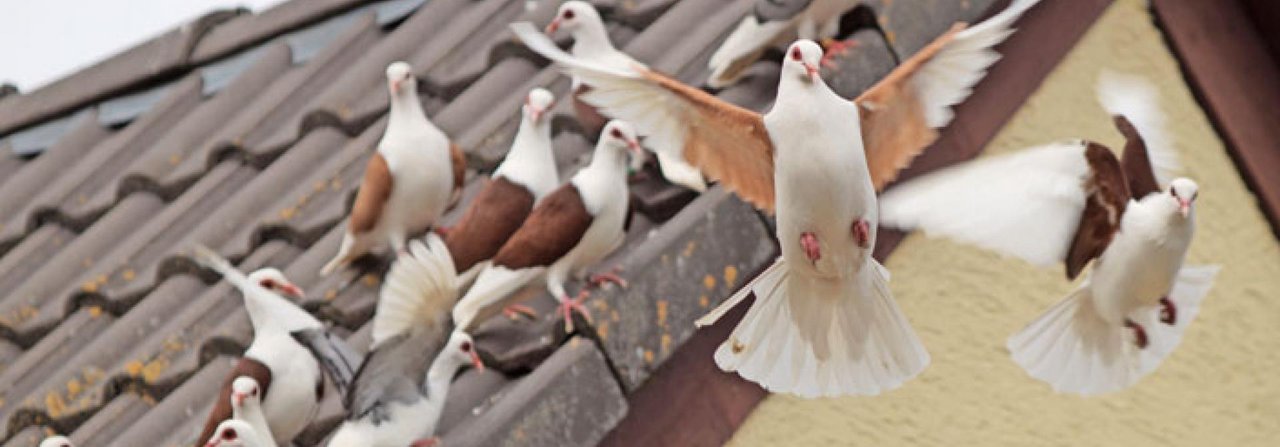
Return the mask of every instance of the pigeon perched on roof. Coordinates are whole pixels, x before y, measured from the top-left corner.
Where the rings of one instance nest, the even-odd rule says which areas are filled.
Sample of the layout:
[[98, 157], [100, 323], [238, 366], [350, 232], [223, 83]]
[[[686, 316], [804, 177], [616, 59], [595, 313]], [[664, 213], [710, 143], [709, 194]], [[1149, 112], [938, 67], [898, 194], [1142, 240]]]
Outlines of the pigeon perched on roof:
[[[576, 58], [603, 67], [621, 70], [646, 66], [613, 46], [599, 13], [591, 4], [575, 0], [566, 2], [560, 6], [556, 18], [545, 28], [546, 34], [553, 35], [560, 29], [570, 31], [574, 42], [570, 52]], [[706, 182], [698, 170], [689, 164], [675, 152], [665, 151], [654, 151], [664, 179], [698, 192], [706, 191]], [[580, 97], [591, 89], [590, 84], [583, 84], [578, 77], [573, 76], [572, 95], [576, 113], [580, 122], [586, 130], [587, 135], [595, 135], [604, 125], [608, 119], [592, 105], [582, 102]], [[643, 157], [637, 157], [636, 161], [643, 162]]]
[[522, 108], [522, 119], [512, 145], [504, 160], [493, 173], [490, 180], [477, 195], [459, 222], [448, 230], [445, 241], [463, 283], [469, 282], [498, 251], [531, 212], [536, 202], [554, 190], [560, 183], [553, 152], [549, 113], [555, 102], [554, 96], [545, 89], [537, 88], [530, 91]]
[[226, 378], [199, 438], [208, 440], [220, 422], [232, 418], [231, 397], [235, 379], [244, 376], [251, 377], [261, 388], [262, 407], [276, 444], [287, 445], [311, 422], [318, 410], [324, 389], [323, 378], [319, 363], [306, 348], [293, 338], [292, 333], [324, 329], [323, 324], [301, 308], [281, 296], [278, 292], [301, 298], [303, 291], [286, 279], [280, 271], [273, 268], [264, 268], [245, 276], [221, 256], [202, 246], [196, 246], [195, 259], [203, 265], [218, 272], [244, 295], [245, 306], [254, 330], [254, 339], [240, 360]]
[[403, 253], [407, 238], [436, 224], [446, 209], [459, 198], [465, 175], [465, 159], [459, 148], [426, 117], [417, 94], [417, 82], [408, 63], [396, 61], [387, 67], [386, 73], [390, 95], [390, 112], [385, 132], [367, 165], [338, 254], [320, 270], [322, 275], [329, 274], [385, 242], [398, 254]]
[[230, 403], [233, 414], [233, 419], [243, 421], [249, 424], [256, 434], [262, 438], [263, 447], [277, 447], [277, 443], [272, 439], [270, 427], [261, 406], [262, 389], [257, 380], [249, 376], [242, 376], [234, 379], [232, 383], [232, 392], [230, 398]]
[[564, 285], [571, 275], [583, 276], [586, 269], [601, 260], [621, 244], [625, 235], [624, 227], [627, 216], [629, 195], [626, 182], [627, 150], [636, 155], [641, 149], [631, 124], [615, 120], [607, 124], [593, 154], [590, 164], [581, 170], [568, 182], [541, 200], [521, 226], [494, 256], [491, 264], [484, 269], [453, 311], [454, 321], [462, 330], [469, 330], [484, 310], [499, 302], [530, 282], [542, 278], [552, 296], [559, 301], [568, 330], [572, 330], [571, 310], [576, 310], [590, 317], [582, 303], [589, 294], [585, 288], [573, 299], [566, 293]]
[[230, 419], [220, 423], [215, 429], [207, 440], [205, 447], [272, 447], [276, 445], [266, 436], [256, 431], [251, 424], [240, 420]]
[[[707, 82], [709, 86], [716, 88], [728, 87], [738, 81], [748, 67], [758, 59], [764, 51], [772, 47], [779, 47], [796, 39], [820, 40], [834, 37], [838, 34], [841, 16], [859, 4], [861, 0], [756, 0], [751, 13], [746, 16], [709, 59], [708, 66], [712, 71]], [[840, 48], [826, 48], [827, 53]]]
[[938, 136], [936, 130], [952, 120], [951, 106], [963, 100], [998, 56], [990, 48], [1012, 33], [1011, 25], [1035, 0], [1016, 0], [1009, 8], [975, 27], [956, 26], [895, 69], [887, 77], [852, 102], [836, 95], [817, 73], [824, 53], [815, 42], [801, 39], [787, 48], [775, 104], [765, 116], [740, 108], [642, 66], [606, 67], [566, 54], [527, 24], [513, 24], [513, 30], [531, 49], [557, 62], [594, 89], [583, 97], [610, 115], [632, 120], [654, 150], [677, 154], [764, 212], [775, 212], [782, 255], [771, 267], [698, 323], [709, 325], [753, 291], [757, 297], [746, 316], [715, 354], [717, 364], [773, 391], [809, 396], [874, 395], [901, 385], [924, 369], [930, 358], [890, 295], [887, 270], [871, 257], [877, 229], [876, 193]]
[[1119, 160], [1109, 148], [1090, 141], [1060, 142], [1005, 155], [987, 158], [942, 170], [894, 188], [882, 197], [882, 224], [907, 229], [918, 228], [1046, 266], [1065, 263], [1067, 279], [1074, 279], [1092, 262], [1092, 269], [1077, 289], [1007, 341], [1014, 360], [1034, 377], [1046, 382], [1059, 392], [1090, 395], [1122, 390], [1153, 371], [1177, 346], [1208, 291], [1218, 268], [1214, 266], [1184, 266], [1184, 259], [1194, 232], [1194, 205], [1198, 195], [1198, 184], [1187, 178], [1169, 179], [1177, 168], [1176, 154], [1165, 135], [1155, 87], [1137, 78], [1104, 73], [1098, 88], [1099, 97], [1127, 142]]

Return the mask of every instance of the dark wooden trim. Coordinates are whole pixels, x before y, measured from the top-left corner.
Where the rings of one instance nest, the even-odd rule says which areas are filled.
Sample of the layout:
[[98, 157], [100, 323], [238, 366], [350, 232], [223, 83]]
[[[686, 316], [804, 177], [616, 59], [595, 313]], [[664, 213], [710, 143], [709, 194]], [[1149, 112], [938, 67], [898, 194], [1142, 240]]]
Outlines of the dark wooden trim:
[[1152, 4], [1157, 20], [1180, 63], [1189, 85], [1220, 135], [1271, 223], [1274, 234], [1280, 235], [1280, 68], [1258, 30], [1254, 27], [1248, 10], [1237, 1], [1212, 1], [1154, 0]]
[[[713, 352], [745, 313], [747, 305], [741, 305], [714, 326], [697, 332], [639, 389], [629, 397], [630, 410], [627, 417], [600, 444], [615, 447], [666, 445], [699, 446], [719, 446], [729, 439], [766, 393], [763, 389], [738, 377], [718, 370], [712, 359]], [[1022, 18], [1018, 25], [1019, 31], [999, 48], [1004, 58], [994, 67], [968, 100], [957, 108], [957, 118], [944, 130], [940, 140], [903, 175], [904, 179], [975, 156], [995, 135], [1102, 13], [1112, 0], [1045, 0]], [[902, 233], [882, 231], [879, 237], [876, 258], [884, 260], [902, 238]]]

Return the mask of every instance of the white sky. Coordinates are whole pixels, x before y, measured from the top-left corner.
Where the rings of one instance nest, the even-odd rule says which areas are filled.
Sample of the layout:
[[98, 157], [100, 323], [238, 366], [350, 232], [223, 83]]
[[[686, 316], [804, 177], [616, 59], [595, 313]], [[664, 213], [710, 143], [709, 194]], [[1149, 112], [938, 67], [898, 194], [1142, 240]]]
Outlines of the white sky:
[[158, 35], [216, 8], [242, 6], [259, 11], [284, 0], [0, 0], [0, 83], [13, 82], [26, 92], [128, 48], [151, 37]]

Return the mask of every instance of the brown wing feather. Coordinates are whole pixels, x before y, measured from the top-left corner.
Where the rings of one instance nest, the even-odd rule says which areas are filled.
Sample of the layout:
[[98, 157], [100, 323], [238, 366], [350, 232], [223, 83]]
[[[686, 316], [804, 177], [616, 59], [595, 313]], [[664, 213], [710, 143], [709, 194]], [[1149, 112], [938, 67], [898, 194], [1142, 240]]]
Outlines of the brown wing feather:
[[965, 24], [959, 23], [908, 59], [904, 61], [883, 79], [854, 100], [859, 106], [861, 130], [869, 169], [873, 184], [878, 192], [895, 179], [900, 171], [908, 166], [912, 160], [937, 139], [938, 132], [926, 124], [924, 106], [918, 93], [910, 84], [913, 75], [952, 40], [956, 34], [966, 28]]
[[772, 212], [774, 204], [774, 153], [772, 143], [760, 114], [725, 102], [705, 92], [654, 71], [640, 69], [645, 78], [671, 92], [690, 105], [682, 122], [686, 124], [683, 154], [686, 161], [698, 167], [707, 177], [719, 181], [732, 191], [761, 210]]
[[526, 188], [503, 177], [499, 177], [489, 181], [473, 201], [461, 220], [449, 232], [445, 242], [453, 258], [456, 269], [460, 272], [468, 270], [476, 264], [493, 257], [510, 237], [514, 234], [529, 215], [535, 202], [534, 195]]
[[354, 205], [350, 219], [349, 231], [356, 234], [370, 231], [375, 227], [382, 213], [383, 207], [390, 196], [393, 185], [393, 179], [386, 160], [381, 154], [375, 152], [369, 161]]
[[594, 218], [587, 210], [578, 190], [572, 183], [567, 183], [541, 200], [521, 226], [501, 248], [493, 259], [494, 265], [514, 269], [543, 266], [548, 266], [565, 255], [576, 246], [591, 224]]
[[202, 446], [213, 434], [219, 424], [223, 421], [231, 418], [233, 413], [230, 402], [230, 398], [232, 390], [232, 384], [236, 378], [243, 376], [249, 376], [258, 382], [263, 398], [267, 397], [271, 383], [271, 372], [262, 362], [246, 357], [241, 359], [227, 376], [220, 390], [200, 435], [197, 439], [197, 446]]
[[1085, 156], [1091, 169], [1091, 176], [1086, 180], [1087, 202], [1066, 258], [1066, 274], [1069, 279], [1076, 278], [1088, 262], [1100, 255], [1109, 244], [1119, 227], [1121, 219], [1131, 196], [1120, 163], [1109, 149], [1097, 143], [1089, 142], [1086, 147]]
[[1121, 134], [1125, 136], [1126, 142], [1121, 161], [1123, 172], [1127, 180], [1128, 187], [1132, 197], [1141, 198], [1149, 194], [1161, 191], [1160, 187], [1155, 177], [1155, 173], [1150, 161], [1145, 142], [1137, 130], [1128, 119], [1121, 115], [1117, 115], [1112, 118], [1115, 125]]

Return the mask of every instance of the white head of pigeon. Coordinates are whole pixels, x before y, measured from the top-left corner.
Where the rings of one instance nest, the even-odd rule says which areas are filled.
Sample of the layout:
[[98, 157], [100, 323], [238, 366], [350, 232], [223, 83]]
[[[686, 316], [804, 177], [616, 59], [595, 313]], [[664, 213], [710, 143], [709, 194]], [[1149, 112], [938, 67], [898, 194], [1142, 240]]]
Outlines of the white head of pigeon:
[[625, 167], [628, 151], [632, 157], [644, 157], [643, 150], [634, 127], [629, 123], [619, 120], [612, 120], [604, 127], [593, 158], [592, 165], [597, 165], [597, 159], [604, 165], [613, 166], [613, 162], [618, 162], [620, 166]]
[[390, 90], [392, 97], [406, 96], [411, 97], [416, 96], [416, 79], [409, 64], [402, 61], [390, 63], [386, 69], [389, 92]]
[[59, 435], [55, 435], [44, 439], [39, 445], [38, 447], [75, 447], [67, 437]]
[[234, 419], [229, 419], [219, 424], [212, 437], [206, 441], [205, 447], [269, 447], [275, 444], [267, 442], [267, 437], [259, 433], [248, 423]]
[[821, 79], [820, 74], [820, 66], [823, 56], [823, 50], [816, 42], [801, 39], [795, 42], [788, 48], [783, 64], [783, 76], [801, 80], [807, 85]]
[[555, 105], [555, 96], [549, 91], [542, 88], [535, 88], [528, 93], [525, 104], [522, 108], [524, 115], [532, 124], [539, 125], [546, 123], [546, 119], [549, 115], [550, 109]]
[[428, 388], [430, 386], [429, 395], [436, 396], [443, 396], [444, 391], [452, 380], [458, 370], [469, 365], [482, 372], [485, 368], [483, 362], [476, 351], [472, 337], [464, 332], [455, 330], [451, 335], [440, 355], [432, 364], [428, 371], [426, 381]]
[[1194, 203], [1198, 196], [1198, 186], [1196, 182], [1187, 178], [1180, 178], [1173, 179], [1169, 189], [1169, 193], [1175, 201], [1178, 211], [1183, 218], [1191, 218]]
[[598, 31], [604, 31], [602, 18], [593, 6], [585, 2], [576, 0], [563, 3], [558, 10], [556, 17], [545, 27], [545, 32], [549, 35], [553, 35], [560, 29], [565, 29], [576, 37], [580, 30], [587, 32]]
[[275, 268], [268, 267], [256, 270], [248, 275], [248, 279], [267, 289], [282, 295], [291, 297], [297, 299], [301, 299], [305, 297], [304, 291], [298, 286], [287, 279], [281, 271]]
[[276, 446], [275, 442], [271, 435], [269, 423], [267, 421], [261, 405], [261, 387], [256, 380], [248, 376], [236, 377], [232, 384], [231, 403], [234, 419], [246, 422], [251, 426], [255, 433], [261, 437], [265, 446]]

